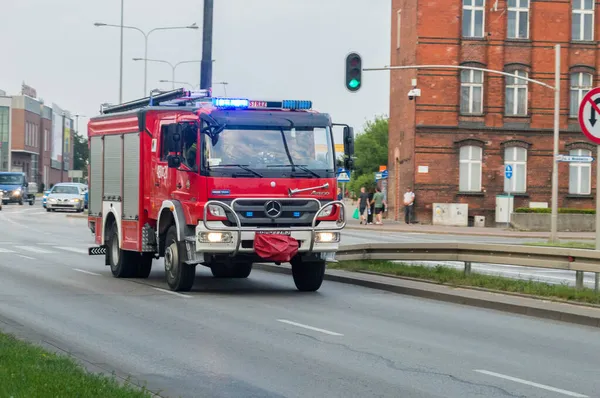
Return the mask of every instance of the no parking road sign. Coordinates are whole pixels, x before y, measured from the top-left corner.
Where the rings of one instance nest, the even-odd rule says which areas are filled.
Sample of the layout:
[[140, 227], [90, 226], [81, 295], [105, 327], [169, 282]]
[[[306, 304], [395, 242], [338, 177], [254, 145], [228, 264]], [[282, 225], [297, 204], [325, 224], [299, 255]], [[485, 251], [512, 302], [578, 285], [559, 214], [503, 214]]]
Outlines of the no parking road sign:
[[597, 144], [600, 145], [600, 86], [589, 91], [584, 97], [580, 105], [578, 118], [581, 129], [588, 139]]

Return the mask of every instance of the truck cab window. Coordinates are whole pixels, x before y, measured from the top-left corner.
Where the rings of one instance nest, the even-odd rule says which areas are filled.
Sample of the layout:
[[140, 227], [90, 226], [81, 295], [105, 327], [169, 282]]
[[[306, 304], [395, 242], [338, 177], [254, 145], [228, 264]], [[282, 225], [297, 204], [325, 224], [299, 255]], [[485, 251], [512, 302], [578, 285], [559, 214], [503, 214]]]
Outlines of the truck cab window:
[[182, 163], [192, 170], [197, 171], [196, 156], [198, 148], [197, 137], [197, 130], [193, 125], [189, 125], [183, 128], [183, 150], [182, 148], [183, 161]]
[[169, 153], [168, 148], [168, 142], [167, 138], [168, 134], [168, 124], [166, 124], [161, 126], [160, 145], [160, 160], [165, 162], [167, 161], [167, 157]]

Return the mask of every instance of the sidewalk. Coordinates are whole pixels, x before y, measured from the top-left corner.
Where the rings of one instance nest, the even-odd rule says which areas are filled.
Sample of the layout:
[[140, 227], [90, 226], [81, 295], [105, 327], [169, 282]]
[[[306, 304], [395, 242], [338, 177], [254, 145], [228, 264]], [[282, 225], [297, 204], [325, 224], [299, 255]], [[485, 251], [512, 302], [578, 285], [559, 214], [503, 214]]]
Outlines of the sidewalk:
[[[458, 227], [434, 225], [428, 225], [414, 224], [408, 225], [403, 222], [394, 221], [389, 219], [383, 219], [383, 225], [361, 225], [358, 220], [351, 217], [355, 209], [347, 204], [347, 209], [351, 209], [347, 215], [347, 224], [346, 229], [353, 230], [368, 230], [389, 232], [454, 235], [485, 236], [496, 237], [519, 238], [533, 238], [547, 240], [550, 236], [550, 232], [529, 232], [512, 230], [505, 227]], [[596, 236], [595, 232], [558, 232], [559, 239], [572, 240], [594, 240]]]

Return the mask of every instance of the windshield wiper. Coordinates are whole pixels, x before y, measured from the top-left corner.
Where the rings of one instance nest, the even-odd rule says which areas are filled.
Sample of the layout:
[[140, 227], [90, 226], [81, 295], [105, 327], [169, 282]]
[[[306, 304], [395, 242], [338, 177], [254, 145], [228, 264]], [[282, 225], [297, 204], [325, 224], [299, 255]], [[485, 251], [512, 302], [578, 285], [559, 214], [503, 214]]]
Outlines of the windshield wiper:
[[249, 168], [248, 165], [234, 164], [219, 164], [221, 165], [213, 166], [210, 169], [222, 167], [238, 167], [255, 175], [258, 177], [262, 178], [264, 176], [263, 175]]
[[282, 164], [280, 165], [269, 165], [266, 167], [291, 167], [292, 169], [297, 168], [301, 169], [301, 170], [313, 175], [314, 176], [318, 178], [321, 178], [321, 176], [315, 172], [306, 167], [307, 165], [287, 164]]

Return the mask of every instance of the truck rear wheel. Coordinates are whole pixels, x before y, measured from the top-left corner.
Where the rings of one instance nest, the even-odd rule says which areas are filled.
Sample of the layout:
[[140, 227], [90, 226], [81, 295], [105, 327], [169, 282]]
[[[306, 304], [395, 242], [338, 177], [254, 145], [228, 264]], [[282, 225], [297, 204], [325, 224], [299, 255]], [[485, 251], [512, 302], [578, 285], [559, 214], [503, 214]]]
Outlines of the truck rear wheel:
[[292, 260], [291, 263], [294, 282], [298, 290], [303, 291], [317, 291], [320, 287], [323, 281], [325, 272], [326, 265], [325, 261], [312, 261]]
[[164, 261], [167, 284], [172, 291], [190, 291], [194, 283], [195, 277], [196, 265], [191, 265], [185, 264], [187, 254], [183, 243], [177, 241], [177, 233], [176, 226], [172, 225], [169, 229], [166, 235]]
[[223, 264], [215, 265], [211, 266], [211, 271], [214, 277], [219, 278], [247, 278], [250, 274], [252, 270], [252, 263], [248, 262], [239, 262], [241, 263], [227, 264]]
[[108, 245], [108, 249], [109, 263], [113, 276], [117, 278], [131, 278], [136, 276], [137, 272], [137, 263], [136, 255], [140, 255], [136, 252], [133, 252], [121, 249], [119, 246], [119, 240], [118, 229], [116, 223], [113, 223], [111, 227]]

